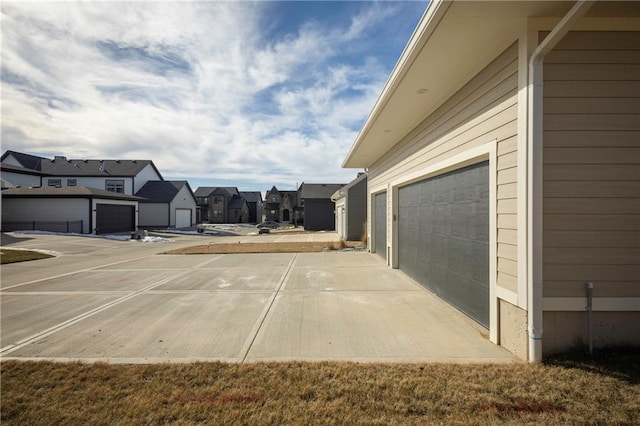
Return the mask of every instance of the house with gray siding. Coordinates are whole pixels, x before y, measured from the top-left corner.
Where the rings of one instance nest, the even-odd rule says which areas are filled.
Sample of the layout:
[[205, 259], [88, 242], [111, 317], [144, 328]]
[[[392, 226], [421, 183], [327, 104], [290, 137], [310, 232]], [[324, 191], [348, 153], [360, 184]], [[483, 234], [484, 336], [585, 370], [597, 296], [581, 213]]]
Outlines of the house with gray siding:
[[240, 196], [246, 200], [249, 209], [248, 222], [251, 223], [257, 223], [262, 221], [263, 209], [263, 204], [262, 193], [259, 191], [240, 191]]
[[81, 186], [69, 187], [28, 187], [12, 188], [2, 191], [2, 232], [29, 230], [35, 230], [66, 233], [102, 234], [123, 232], [127, 232], [137, 229], [138, 223], [138, 207], [141, 200], [139, 197]]
[[[145, 183], [151, 180], [163, 180], [162, 176], [151, 160], [111, 160], [69, 159], [64, 156], [57, 156], [52, 159], [30, 155], [9, 150], [2, 155], [1, 160], [3, 167], [6, 165], [21, 168], [22, 172], [16, 169], [5, 178], [8, 179], [16, 174], [27, 175], [36, 171], [39, 176], [39, 186], [63, 187], [68, 186], [82, 186], [124, 194], [133, 195], [140, 190]], [[3, 169], [3, 180], [5, 174]]]
[[[2, 188], [14, 188], [2, 192], [3, 203], [2, 220], [3, 231], [26, 226], [30, 229], [48, 230], [67, 228], [67, 224], [82, 221], [81, 231], [74, 228], [73, 232], [92, 233], [107, 233], [135, 231], [139, 226], [152, 227], [159, 226], [166, 227], [170, 226], [187, 227], [193, 225], [195, 218], [195, 200], [187, 182], [166, 182], [151, 160], [109, 160], [69, 159], [64, 156], [57, 156], [51, 159], [9, 150], [1, 156]], [[92, 208], [91, 213], [84, 207], [87, 203]]]
[[346, 184], [310, 184], [302, 182], [298, 190], [299, 206], [298, 208], [302, 213], [304, 220], [304, 230], [320, 231], [323, 230], [331, 231], [335, 230], [335, 207], [331, 198], [334, 193]]
[[345, 159], [343, 167], [367, 169], [367, 230], [370, 250], [391, 268], [397, 268], [487, 329], [490, 340], [528, 361], [539, 362], [544, 355], [590, 343], [596, 347], [620, 344], [640, 344], [640, 214], [640, 85], [640, 2], [596, 1], [556, 1], [522, 2], [432, 0], [428, 6]]
[[348, 184], [334, 193], [331, 198], [334, 203], [336, 231], [340, 238], [350, 241], [361, 241], [366, 234], [367, 206], [367, 177], [365, 173], [359, 173], [358, 177]]
[[144, 228], [188, 228], [196, 225], [196, 199], [187, 181], [162, 181], [149, 181], [135, 194], [142, 199], [139, 204], [139, 227]]

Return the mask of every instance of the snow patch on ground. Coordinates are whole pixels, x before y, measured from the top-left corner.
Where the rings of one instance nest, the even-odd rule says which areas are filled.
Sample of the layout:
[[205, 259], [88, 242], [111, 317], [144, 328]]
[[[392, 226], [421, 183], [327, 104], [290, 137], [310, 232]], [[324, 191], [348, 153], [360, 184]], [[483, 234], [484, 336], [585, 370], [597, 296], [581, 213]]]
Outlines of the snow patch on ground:
[[205, 228], [203, 232], [199, 232], [195, 230], [190, 230], [168, 229], [157, 229], [154, 231], [158, 232], [171, 234], [186, 235], [217, 235], [220, 233], [219, 232], [211, 230]]
[[72, 236], [76, 237], [93, 238], [106, 239], [110, 240], [123, 241], [148, 242], [154, 243], [167, 242], [173, 242], [173, 240], [167, 238], [147, 236], [143, 238], [139, 239], [132, 240], [130, 236], [126, 235], [100, 235], [90, 234], [68, 233], [60, 233], [45, 231], [15, 231], [14, 234], [26, 234], [49, 235]]

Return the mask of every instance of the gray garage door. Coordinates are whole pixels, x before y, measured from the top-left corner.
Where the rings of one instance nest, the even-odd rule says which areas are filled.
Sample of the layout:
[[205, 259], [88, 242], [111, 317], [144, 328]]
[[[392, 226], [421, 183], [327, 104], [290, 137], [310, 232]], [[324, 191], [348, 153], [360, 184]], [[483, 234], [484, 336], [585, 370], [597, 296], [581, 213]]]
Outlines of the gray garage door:
[[427, 288], [485, 326], [489, 324], [489, 167], [485, 162], [399, 188], [399, 268]]
[[96, 233], [101, 234], [127, 232], [135, 230], [135, 213], [134, 206], [124, 205], [101, 204], [97, 204], [96, 213]]
[[375, 195], [375, 227], [374, 231], [375, 235], [375, 247], [376, 253], [386, 260], [387, 244], [386, 238], [387, 208], [387, 192]]

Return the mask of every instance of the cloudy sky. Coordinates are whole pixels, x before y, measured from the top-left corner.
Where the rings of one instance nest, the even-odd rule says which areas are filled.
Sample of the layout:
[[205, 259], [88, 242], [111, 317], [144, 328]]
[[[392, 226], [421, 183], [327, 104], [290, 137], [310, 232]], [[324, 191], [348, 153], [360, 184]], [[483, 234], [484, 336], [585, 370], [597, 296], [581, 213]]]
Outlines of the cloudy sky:
[[153, 160], [166, 179], [187, 179], [194, 189], [199, 186], [237, 186], [242, 190], [265, 190], [276, 184], [281, 189], [293, 189], [298, 182], [347, 183], [355, 177], [357, 170], [341, 170], [340, 165], [426, 7], [426, 2], [211, 2], [1, 2], [1, 122], [2, 152], [9, 149], [49, 157], [62, 154], [70, 158]]

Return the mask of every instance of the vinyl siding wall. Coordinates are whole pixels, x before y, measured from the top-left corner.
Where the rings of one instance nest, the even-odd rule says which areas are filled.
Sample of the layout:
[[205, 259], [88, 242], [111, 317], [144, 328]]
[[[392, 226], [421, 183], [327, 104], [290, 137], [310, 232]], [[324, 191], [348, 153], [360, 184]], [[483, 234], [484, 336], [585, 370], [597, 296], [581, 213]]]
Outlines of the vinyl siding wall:
[[151, 164], [148, 164], [145, 168], [138, 173], [133, 180], [135, 186], [133, 189], [133, 193], [137, 193], [148, 181], [163, 180], [162, 176], [159, 175]]
[[166, 227], [170, 226], [169, 217], [169, 203], [139, 203], [139, 227]]
[[21, 222], [26, 221], [49, 222], [83, 221], [83, 233], [90, 233], [90, 199], [34, 198], [2, 198], [2, 222]]
[[363, 226], [366, 222], [366, 200], [367, 180], [365, 179], [348, 189], [347, 200], [348, 204], [347, 208], [346, 223], [346, 240], [359, 241], [362, 240]]
[[[515, 42], [501, 54], [431, 115], [380, 160], [369, 169], [368, 187], [374, 190], [423, 168], [436, 164], [455, 155], [497, 140], [497, 285], [517, 293], [517, 193], [516, 189], [517, 171], [517, 122], [518, 46]], [[391, 242], [392, 222], [387, 225], [387, 241]], [[390, 221], [393, 216], [392, 207], [389, 202], [387, 216]]]
[[[191, 221], [194, 222], [196, 215], [196, 203], [187, 186], [183, 186], [174, 198], [173, 202], [170, 205], [170, 226], [176, 226], [176, 209], [189, 209], [192, 211], [191, 216]], [[191, 226], [195, 225], [195, 223], [191, 223]]]
[[[585, 280], [594, 282], [594, 298], [640, 298], [640, 32], [570, 32], [544, 60], [544, 176], [543, 293], [545, 298], [585, 298]], [[585, 338], [585, 313], [567, 313], [545, 312], [545, 351], [561, 350], [580, 337]], [[618, 328], [625, 330], [624, 322], [640, 320], [640, 305], [625, 317], [618, 314], [607, 318], [624, 318]], [[602, 342], [613, 337], [610, 323], [602, 325], [608, 332], [595, 337]], [[640, 343], [640, 330], [635, 333], [635, 342]]]
[[18, 173], [7, 171], [3, 171], [1, 177], [3, 181], [10, 184], [15, 187], [19, 186], [23, 187], [38, 186], [41, 184], [41, 180], [40, 176]]

